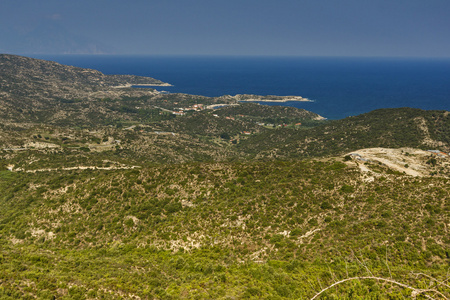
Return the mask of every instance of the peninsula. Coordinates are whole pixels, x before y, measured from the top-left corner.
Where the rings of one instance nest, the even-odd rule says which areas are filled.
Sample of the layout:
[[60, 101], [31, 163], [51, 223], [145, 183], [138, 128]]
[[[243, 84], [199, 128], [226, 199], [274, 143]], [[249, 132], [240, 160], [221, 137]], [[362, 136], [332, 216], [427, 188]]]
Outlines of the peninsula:
[[234, 96], [228, 95], [222, 97], [227, 98], [233, 99], [240, 102], [277, 102], [281, 103], [294, 101], [299, 102], [314, 102], [314, 100], [310, 100], [310, 99], [299, 96], [285, 96], [269, 95], [261, 96], [263, 95], [242, 94], [238, 94]]
[[174, 86], [168, 83], [160, 82], [162, 83], [155, 82], [157, 83], [141, 84], [132, 84], [128, 83], [123, 85], [116, 86], [112, 86], [112, 88], [124, 88], [141, 87], [145, 87], [162, 86]]

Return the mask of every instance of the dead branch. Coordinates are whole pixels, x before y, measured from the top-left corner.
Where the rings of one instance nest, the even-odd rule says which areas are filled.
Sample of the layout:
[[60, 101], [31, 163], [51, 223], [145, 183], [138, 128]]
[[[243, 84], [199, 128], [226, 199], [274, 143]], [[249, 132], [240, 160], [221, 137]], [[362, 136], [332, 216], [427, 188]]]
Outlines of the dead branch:
[[444, 286], [450, 289], [450, 286], [444, 282], [439, 281], [432, 277], [426, 274], [422, 273], [411, 273], [416, 276], [416, 278], [419, 276], [423, 276], [429, 278], [429, 279], [434, 281], [440, 286]]
[[443, 299], [448, 300], [448, 299], [445, 295], [438, 291], [433, 289], [418, 289], [408, 285], [395, 281], [395, 280], [372, 276], [366, 276], [362, 277], [357, 277], [347, 278], [340, 281], [334, 283], [321, 290], [321, 291], [313, 296], [310, 300], [313, 300], [319, 297], [322, 293], [335, 286], [348, 281], [359, 280], [365, 280], [369, 279], [388, 282], [399, 286], [408, 289], [412, 290], [412, 294], [413, 300], [418, 294], [423, 294], [426, 298], [430, 299], [434, 299], [434, 298], [426, 294], [427, 293], [432, 292], [442, 297]]

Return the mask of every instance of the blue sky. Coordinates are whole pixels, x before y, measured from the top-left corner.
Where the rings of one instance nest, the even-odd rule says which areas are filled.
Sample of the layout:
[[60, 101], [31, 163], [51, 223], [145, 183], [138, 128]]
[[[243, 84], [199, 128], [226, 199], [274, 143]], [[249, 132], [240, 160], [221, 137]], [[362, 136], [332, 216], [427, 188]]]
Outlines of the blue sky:
[[450, 0], [444, 0], [231, 0], [79, 0], [75, 1], [53, 0], [0, 0], [0, 52], [13, 53], [101, 53], [163, 55], [285, 55], [308, 56], [390, 56], [413, 57], [450, 57]]

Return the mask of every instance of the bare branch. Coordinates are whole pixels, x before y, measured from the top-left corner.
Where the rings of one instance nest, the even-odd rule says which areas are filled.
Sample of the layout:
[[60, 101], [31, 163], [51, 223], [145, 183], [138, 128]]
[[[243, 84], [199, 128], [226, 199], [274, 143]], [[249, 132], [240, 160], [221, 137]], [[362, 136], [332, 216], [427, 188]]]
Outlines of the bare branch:
[[345, 260], [346, 274], [348, 278], [349, 276], [348, 271], [348, 267], [347, 260]]
[[353, 253], [353, 250], [352, 252], [353, 254], [356, 259], [360, 265], [361, 265], [367, 270], [368, 274], [371, 274], [369, 275], [374, 276], [373, 274], [363, 262], [359, 260], [357, 256]]
[[390, 277], [392, 280], [392, 274], [390, 268], [388, 264], [388, 245], [386, 245], [386, 254], [385, 263], [389, 271]]
[[314, 290], [315, 292], [315, 289], [309, 280], [307, 280], [307, 281], [311, 287], [313, 291]]
[[317, 279], [319, 284], [319, 286], [322, 290], [323, 288], [319, 277], [317, 275]]
[[332, 272], [331, 268], [327, 263], [328, 268], [332, 278], [333, 278], [334, 281], [337, 281], [337, 279], [333, 272]]
[[448, 300], [448, 299], [445, 295], [438, 291], [433, 289], [418, 289], [402, 283], [395, 281], [395, 280], [372, 276], [367, 276], [363, 277], [357, 277], [347, 278], [340, 281], [334, 283], [327, 287], [323, 289], [318, 293], [313, 296], [310, 300], [313, 300], [317, 298], [324, 292], [333, 287], [337, 285], [348, 281], [359, 280], [365, 280], [369, 279], [381, 281], [389, 282], [404, 288], [412, 290], [412, 297], [414, 298], [419, 294], [423, 294], [426, 298], [435, 300], [433, 299], [436, 299], [426, 294], [427, 293], [432, 292], [442, 297], [443, 299]]
[[438, 285], [443, 286], [444, 286], [450, 289], [450, 286], [444, 282], [439, 281], [436, 279], [426, 274], [422, 273], [411, 273], [416, 276], [416, 278], [419, 276], [423, 276], [428, 278], [434, 281], [436, 281], [437, 284], [438, 282]]

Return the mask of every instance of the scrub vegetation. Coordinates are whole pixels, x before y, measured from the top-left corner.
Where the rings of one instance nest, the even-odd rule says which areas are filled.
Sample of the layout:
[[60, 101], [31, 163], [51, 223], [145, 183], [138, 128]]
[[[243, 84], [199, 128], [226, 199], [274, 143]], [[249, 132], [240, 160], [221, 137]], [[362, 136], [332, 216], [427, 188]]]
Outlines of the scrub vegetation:
[[[101, 75], [91, 70], [87, 79], [71, 69], [58, 65], [48, 69], [35, 67], [45, 62], [30, 60], [31, 75], [12, 68], [1, 84], [0, 107], [0, 299], [448, 299], [450, 295], [449, 278], [450, 246], [450, 170], [450, 117], [447, 111], [425, 111], [411, 108], [377, 110], [363, 115], [335, 121], [322, 120], [314, 113], [292, 108], [233, 102], [233, 97], [214, 98], [128, 89], [112, 94], [118, 89], [91, 83]], [[62, 68], [70, 83], [79, 87], [77, 97], [63, 97], [60, 91], [35, 90], [41, 80], [47, 89]], [[14, 90], [11, 78], [20, 73], [22, 77], [16, 84], [27, 84], [28, 90]], [[38, 70], [55, 70], [50, 78]], [[206, 108], [221, 103], [221, 108]]]

